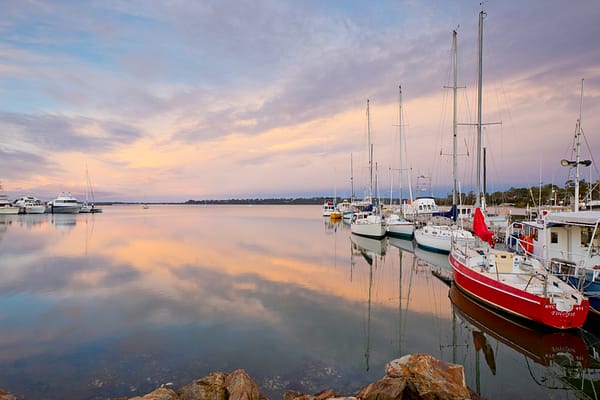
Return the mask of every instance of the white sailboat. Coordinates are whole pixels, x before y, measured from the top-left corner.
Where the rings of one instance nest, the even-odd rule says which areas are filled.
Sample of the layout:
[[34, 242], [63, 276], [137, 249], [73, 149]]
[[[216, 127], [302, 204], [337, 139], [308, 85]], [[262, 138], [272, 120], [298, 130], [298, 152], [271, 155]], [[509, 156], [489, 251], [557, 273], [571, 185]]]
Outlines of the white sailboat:
[[97, 213], [102, 212], [102, 209], [96, 206], [95, 207], [95, 202], [94, 195], [87, 167], [86, 168], [86, 186], [85, 199], [79, 211], [81, 213]]
[[[414, 236], [418, 246], [426, 250], [448, 254], [452, 246], [452, 240], [461, 245], [474, 245], [475, 239], [471, 232], [453, 223], [452, 225], [428, 224], [415, 230]], [[457, 104], [456, 100], [457, 94], [457, 33], [454, 29], [452, 42], [453, 54], [453, 138], [453, 204], [452, 209], [454, 222], [456, 222], [457, 196], [457, 180], [456, 176], [457, 164], [456, 152], [457, 142]]]
[[[369, 211], [360, 211], [353, 214], [351, 222], [351, 231], [353, 234], [375, 238], [381, 238], [385, 236], [386, 230], [385, 223], [381, 215], [375, 210], [371, 210]], [[368, 140], [369, 162], [370, 179], [369, 194], [369, 198], [372, 204], [373, 194], [373, 154], [371, 142], [369, 100], [367, 100], [367, 122]]]
[[[402, 150], [402, 122], [403, 124], [402, 115], [402, 90], [400, 85], [399, 88], [399, 125], [400, 159], [399, 163], [400, 167], [399, 172], [400, 176], [399, 183], [399, 194], [400, 208], [398, 212], [390, 214], [386, 219], [386, 230], [388, 235], [400, 238], [408, 239], [412, 239], [415, 229], [414, 222], [406, 220], [404, 217], [402, 206]], [[390, 203], [392, 197], [390, 194]]]

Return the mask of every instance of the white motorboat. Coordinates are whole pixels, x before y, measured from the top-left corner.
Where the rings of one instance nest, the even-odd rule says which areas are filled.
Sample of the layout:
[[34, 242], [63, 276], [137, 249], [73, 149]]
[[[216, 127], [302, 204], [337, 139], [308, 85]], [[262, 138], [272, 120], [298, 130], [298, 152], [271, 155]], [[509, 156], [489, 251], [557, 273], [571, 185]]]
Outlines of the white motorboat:
[[30, 214], [41, 214], [45, 213], [46, 205], [40, 200], [35, 197], [31, 196], [24, 196], [26, 197], [21, 197], [13, 202], [16, 206], [20, 207], [21, 213]]
[[0, 204], [0, 215], [15, 215], [19, 213], [20, 208], [15, 206], [13, 206], [9, 203], [5, 204]]
[[19, 213], [20, 208], [11, 204], [8, 199], [8, 196], [2, 192], [2, 187], [0, 184], [0, 214], [5, 215], [10, 214], [14, 215]]
[[51, 213], [63, 213], [72, 214], [79, 213], [82, 206], [74, 197], [70, 194], [61, 193], [57, 198], [49, 202], [50, 210]]
[[334, 212], [336, 210], [335, 205], [333, 201], [325, 201], [322, 208], [322, 215], [325, 217], [329, 217], [333, 211]]
[[600, 313], [600, 256], [600, 212], [596, 211], [564, 212], [548, 213], [536, 220], [516, 222], [511, 225], [507, 231], [506, 242], [508, 248], [517, 252], [529, 254], [545, 263], [549, 270], [563, 279], [571, 283], [574, 287], [582, 289], [585, 296], [589, 298], [591, 306], [595, 313]]
[[[580, 185], [579, 165], [591, 166], [591, 160], [580, 160], [580, 143], [583, 132], [581, 126], [581, 107], [580, 114], [576, 124], [576, 161], [561, 160], [561, 165], [576, 168], [574, 203], [571, 211], [561, 211], [559, 207], [545, 207], [540, 209], [534, 219], [511, 223], [506, 233], [506, 244], [508, 248], [517, 252], [529, 254], [545, 263], [547, 269], [581, 291], [589, 299], [591, 308], [596, 315], [600, 315], [600, 211], [580, 211], [579, 195]], [[583, 100], [583, 79], [581, 85], [581, 103]]]

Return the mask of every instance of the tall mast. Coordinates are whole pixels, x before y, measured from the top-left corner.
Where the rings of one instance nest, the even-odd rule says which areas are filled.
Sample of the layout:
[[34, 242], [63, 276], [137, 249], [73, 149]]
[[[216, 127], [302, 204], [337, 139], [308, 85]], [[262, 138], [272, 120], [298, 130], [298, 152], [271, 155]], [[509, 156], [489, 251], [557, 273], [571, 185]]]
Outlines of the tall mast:
[[581, 83], [581, 92], [579, 113], [579, 117], [577, 122], [576, 137], [576, 171], [575, 194], [575, 207], [574, 211], [577, 212], [579, 211], [579, 199], [580, 167], [579, 169], [580, 161], [580, 149], [581, 127], [582, 111], [583, 95], [584, 81], [582, 78]]
[[481, 207], [481, 161], [482, 153], [481, 155], [482, 145], [482, 81], [483, 59], [483, 21], [485, 14], [483, 10], [479, 14], [479, 27], [478, 31], [479, 45], [478, 72], [478, 98], [477, 131], [477, 161], [476, 200], [476, 207]]
[[369, 99], [367, 99], [367, 120], [368, 140], [369, 162], [370, 179], [369, 196], [371, 201], [372, 201], [373, 191], [373, 162], [372, 157], [373, 159], [371, 139], [370, 122], [370, 120]]
[[457, 149], [457, 33], [455, 29], [453, 32], [453, 39], [452, 44], [453, 52], [452, 56], [453, 72], [453, 153], [453, 169], [452, 171], [453, 175], [453, 189], [452, 196], [453, 206], [456, 206], [457, 202], [457, 155], [456, 157]]
[[399, 119], [398, 123], [399, 129], [399, 168], [399, 203], [402, 208], [402, 171], [403, 167], [402, 158], [402, 145], [403, 141], [402, 134], [402, 92], [401, 85], [399, 85]]
[[355, 195], [354, 191], [353, 176], [353, 165], [352, 154], [351, 152], [350, 163], [350, 169], [351, 175], [350, 179], [351, 185], [351, 202], [354, 202]]

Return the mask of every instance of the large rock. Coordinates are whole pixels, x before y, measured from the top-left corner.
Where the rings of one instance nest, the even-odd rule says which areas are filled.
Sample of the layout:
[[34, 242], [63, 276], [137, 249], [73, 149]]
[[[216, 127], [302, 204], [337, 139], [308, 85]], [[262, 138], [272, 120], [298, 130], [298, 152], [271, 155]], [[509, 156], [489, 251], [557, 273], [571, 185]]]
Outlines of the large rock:
[[177, 391], [180, 400], [227, 400], [227, 397], [225, 385], [225, 381], [227, 377], [227, 374], [220, 372], [214, 372], [187, 385]]
[[229, 374], [218, 372], [212, 373], [181, 388], [177, 393], [180, 400], [265, 400], [264, 396], [260, 394], [258, 386], [243, 369], [239, 369]]
[[[404, 398], [452, 400], [471, 399], [470, 394], [465, 382], [464, 368], [459, 365], [447, 363], [425, 354], [406, 355], [390, 362], [386, 365], [386, 377], [379, 381], [364, 388], [360, 393], [374, 399], [377, 395], [379, 389], [382, 398], [391, 399], [399, 399]], [[402, 388], [402, 394], [398, 397], [391, 397], [396, 393], [400, 392]]]
[[391, 378], [387, 376], [379, 380], [364, 387], [360, 392], [356, 394], [357, 398], [365, 400], [390, 400], [403, 399], [408, 383], [406, 378]]
[[228, 400], [267, 400], [260, 393], [258, 386], [243, 369], [238, 369], [227, 376], [225, 383], [228, 396]]

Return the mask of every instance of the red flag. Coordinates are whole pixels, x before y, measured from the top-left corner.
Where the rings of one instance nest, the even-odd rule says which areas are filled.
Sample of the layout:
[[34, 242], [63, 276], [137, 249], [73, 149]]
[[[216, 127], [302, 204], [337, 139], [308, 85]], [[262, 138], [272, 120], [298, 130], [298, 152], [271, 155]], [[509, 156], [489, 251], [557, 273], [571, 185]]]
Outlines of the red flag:
[[473, 223], [473, 230], [476, 236], [492, 245], [493, 245], [493, 239], [494, 233], [489, 230], [485, 222], [485, 220], [480, 208], [477, 208], [474, 216]]

